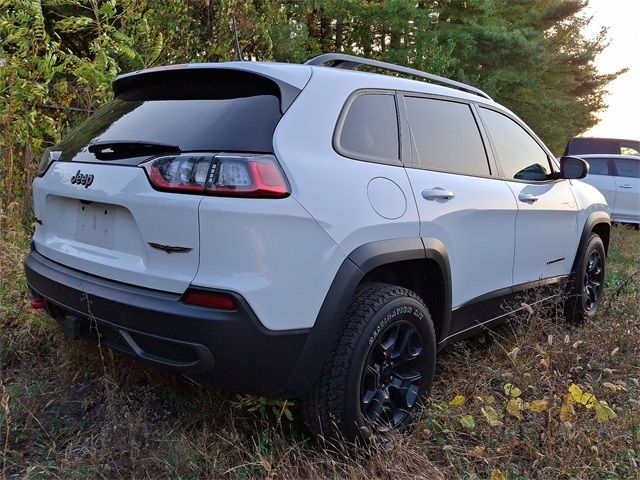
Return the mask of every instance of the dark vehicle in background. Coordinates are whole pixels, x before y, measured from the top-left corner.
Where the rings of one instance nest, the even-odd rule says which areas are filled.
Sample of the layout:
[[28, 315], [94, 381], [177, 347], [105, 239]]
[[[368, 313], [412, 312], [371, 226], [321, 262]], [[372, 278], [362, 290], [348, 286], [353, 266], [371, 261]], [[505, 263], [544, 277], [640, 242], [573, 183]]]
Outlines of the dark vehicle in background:
[[640, 141], [636, 140], [608, 138], [582, 137], [574, 137], [569, 140], [565, 149], [564, 156], [576, 155], [595, 154], [630, 155], [640, 156]]

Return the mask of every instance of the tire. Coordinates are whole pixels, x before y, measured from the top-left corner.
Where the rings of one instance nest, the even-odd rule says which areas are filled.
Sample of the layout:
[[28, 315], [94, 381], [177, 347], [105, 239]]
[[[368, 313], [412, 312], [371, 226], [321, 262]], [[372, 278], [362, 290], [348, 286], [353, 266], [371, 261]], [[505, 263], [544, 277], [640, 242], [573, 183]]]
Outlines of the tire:
[[572, 322], [582, 322], [592, 318], [596, 315], [598, 307], [601, 301], [604, 287], [606, 255], [602, 240], [597, 234], [592, 233], [581, 252], [579, 252], [580, 257], [573, 275], [569, 296], [565, 305], [565, 317]]
[[366, 283], [360, 287], [346, 313], [344, 327], [311, 392], [301, 403], [304, 417], [312, 432], [326, 439], [367, 440], [373, 433], [383, 433], [393, 430], [407, 435], [413, 429], [424, 395], [430, 390], [435, 369], [436, 341], [432, 319], [424, 302], [413, 292], [405, 288], [382, 283]]

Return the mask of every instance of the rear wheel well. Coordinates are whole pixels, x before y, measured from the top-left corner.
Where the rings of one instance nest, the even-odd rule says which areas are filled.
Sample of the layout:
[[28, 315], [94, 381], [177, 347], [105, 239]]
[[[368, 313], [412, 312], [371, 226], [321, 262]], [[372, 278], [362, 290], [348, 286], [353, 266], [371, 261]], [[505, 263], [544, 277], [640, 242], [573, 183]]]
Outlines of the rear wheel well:
[[596, 233], [601, 238], [604, 245], [605, 251], [608, 255], [608, 251], [610, 236], [610, 225], [606, 223], [599, 223], [594, 225], [592, 229], [592, 233]]
[[445, 304], [446, 297], [445, 292], [444, 278], [439, 265], [435, 260], [423, 259], [394, 262], [380, 266], [368, 272], [361, 282], [381, 282], [404, 287], [416, 293], [424, 302], [428, 308], [433, 320], [437, 341], [442, 338], [442, 330], [444, 326]]

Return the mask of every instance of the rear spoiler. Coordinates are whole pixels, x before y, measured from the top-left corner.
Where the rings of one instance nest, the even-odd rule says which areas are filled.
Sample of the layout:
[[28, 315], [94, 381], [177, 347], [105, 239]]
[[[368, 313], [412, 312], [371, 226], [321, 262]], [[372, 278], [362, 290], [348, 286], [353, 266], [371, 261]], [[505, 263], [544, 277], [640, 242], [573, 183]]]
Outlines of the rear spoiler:
[[[121, 75], [116, 78], [112, 86], [115, 96], [125, 95], [144, 90], [146, 95], [155, 98], [177, 99], [190, 98], [224, 98], [228, 96], [250, 96], [268, 93], [279, 96], [281, 113], [285, 113], [307, 83], [311, 75], [310, 68], [302, 66], [299, 72], [292, 71], [290, 67], [275, 64], [274, 68], [259, 62], [228, 62], [215, 64], [181, 64], [152, 68]], [[196, 88], [184, 89], [184, 84], [189, 82]]]

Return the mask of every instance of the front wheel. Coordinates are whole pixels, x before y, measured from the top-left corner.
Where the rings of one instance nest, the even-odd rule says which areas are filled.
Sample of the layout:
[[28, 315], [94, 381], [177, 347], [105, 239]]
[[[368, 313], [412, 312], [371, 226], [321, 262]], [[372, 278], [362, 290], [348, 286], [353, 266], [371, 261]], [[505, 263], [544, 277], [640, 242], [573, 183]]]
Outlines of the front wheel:
[[602, 239], [597, 234], [592, 233], [580, 255], [574, 275], [571, 292], [566, 304], [566, 316], [569, 321], [582, 321], [594, 317], [601, 302], [604, 289], [606, 255]]
[[381, 283], [367, 283], [360, 288], [346, 314], [345, 324], [334, 348], [310, 394], [303, 400], [302, 405], [307, 423], [315, 433], [328, 438], [338, 437], [353, 440], [391, 431], [409, 433], [414, 426], [422, 398], [432, 385], [435, 364], [436, 342], [432, 319], [424, 303], [416, 294], [405, 288]]

